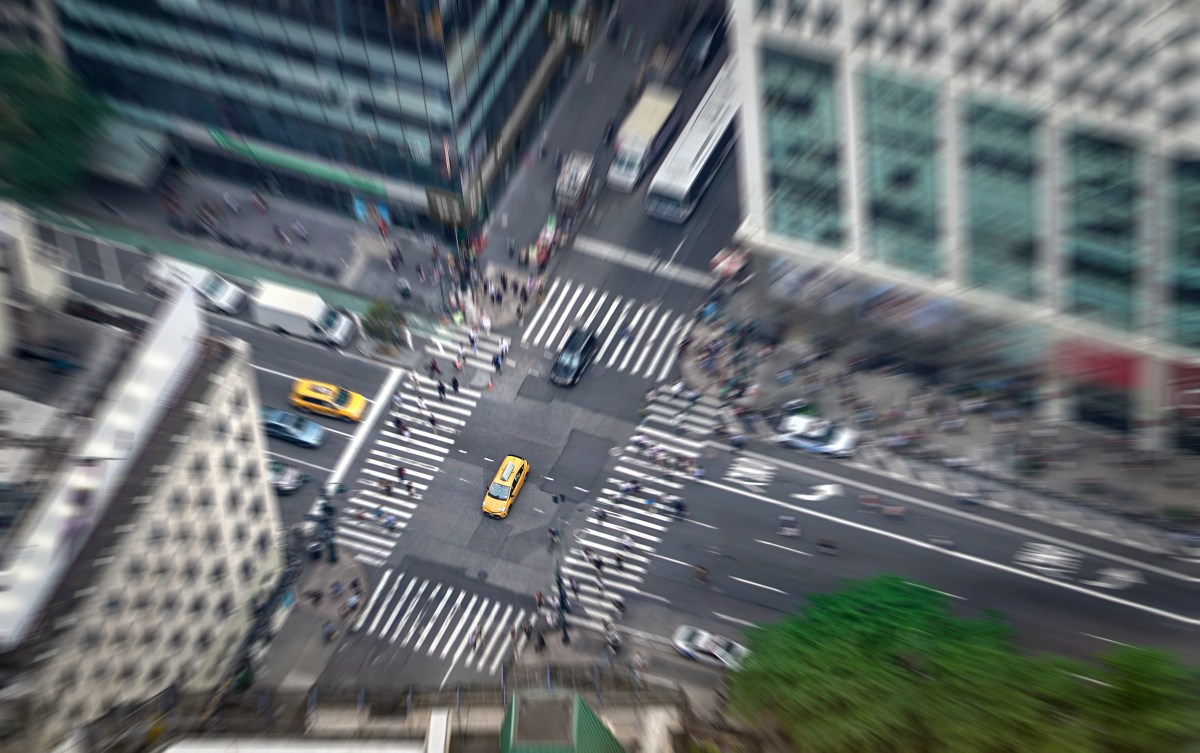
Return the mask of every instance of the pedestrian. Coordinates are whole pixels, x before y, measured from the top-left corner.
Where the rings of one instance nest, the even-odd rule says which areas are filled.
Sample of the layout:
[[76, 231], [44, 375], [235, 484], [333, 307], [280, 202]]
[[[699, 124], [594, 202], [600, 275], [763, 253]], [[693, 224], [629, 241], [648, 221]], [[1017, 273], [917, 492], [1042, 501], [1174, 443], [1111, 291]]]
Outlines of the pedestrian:
[[499, 354], [501, 358], [506, 360], [509, 350], [509, 341], [506, 337], [505, 339], [501, 340], [499, 348]]
[[468, 330], [468, 337], [470, 345], [474, 354], [478, 354], [478, 342], [477, 335], [474, 329]]
[[499, 375], [502, 371], [502, 361], [501, 357], [499, 353], [497, 353], [492, 360], [495, 371]]
[[460, 389], [460, 384], [457, 376], [453, 377], [451, 382], [451, 386], [453, 393], [458, 397]]
[[397, 465], [395, 469], [396, 476], [399, 482], [404, 482], [406, 477], [406, 470], [403, 466]]
[[384, 515], [384, 511], [382, 506], [375, 508], [374, 514], [377, 519], [382, 519], [383, 515]]
[[390, 530], [394, 530], [397, 524], [397, 517], [393, 514], [389, 514], [386, 516], [385, 523], [386, 527]]
[[622, 546], [628, 551], [632, 551], [634, 547], [634, 542], [632, 538], [627, 533], [622, 540]]
[[517, 628], [514, 624], [514, 626], [510, 628], [510, 642], [514, 647], [517, 642]]
[[434, 375], [441, 375], [440, 367], [436, 359], [437, 358], [433, 358], [429, 365], [429, 369], [432, 377]]
[[392, 496], [392, 483], [386, 480], [381, 480], [380, 485], [381, 491], [387, 496]]
[[439, 429], [438, 423], [436, 417], [431, 412], [428, 416], [428, 420], [432, 428], [436, 431]]
[[437, 386], [438, 395], [440, 400], [444, 402], [446, 397], [446, 387], [444, 383], [439, 380]]
[[477, 628], [471, 635], [469, 641], [469, 647], [470, 651], [474, 652], [478, 647], [479, 639], [481, 634], [480, 629]]
[[336, 597], [341, 595], [343, 591], [343, 584], [339, 581], [334, 581], [331, 587], [331, 591], [332, 595]]
[[602, 558], [597, 557], [594, 563], [593, 563], [596, 569], [599, 577], [603, 575], [604, 566], [604, 562]]
[[605, 585], [601, 576], [597, 576], [594, 581], [594, 585], [601, 594], [605, 594]]
[[617, 553], [614, 558], [616, 566], [618, 570], [624, 570], [624, 559], [623, 554]]
[[518, 325], [521, 326], [523, 325], [524, 311], [522, 307], [518, 305], [516, 312], [516, 316], [518, 321]]
[[605, 520], [607, 515], [606, 511], [602, 508], [596, 507], [593, 511], [596, 518], [597, 522], [603, 523]]
[[465, 347], [460, 343], [458, 346], [458, 358], [461, 360], [465, 360]]
[[540, 608], [544, 606], [544, 596], [542, 592], [538, 591], [535, 594], [535, 602], [537, 607]]
[[403, 400], [402, 393], [398, 390], [392, 395], [392, 406], [395, 411], [400, 411], [403, 406]]
[[527, 639], [531, 636], [533, 628], [532, 619], [527, 618], [523, 623], [522, 628], [524, 634]]
[[623, 618], [626, 610], [625, 604], [622, 599], [617, 599], [613, 600], [613, 605], [616, 610], [619, 617]]
[[575, 597], [578, 598], [579, 596], [579, 581], [575, 578], [573, 576], [570, 580], [570, 587]]
[[395, 429], [398, 434], [404, 435], [406, 430], [405, 425], [402, 419], [397, 415], [393, 420]]
[[414, 485], [412, 481], [407, 481], [406, 488], [407, 492], [410, 497], [415, 494], [415, 489]]
[[540, 630], [537, 637], [536, 649], [539, 653], [545, 650], [546, 644], [544, 633]]
[[594, 551], [588, 547], [584, 547], [583, 552], [586, 558], [590, 562], [594, 562]]

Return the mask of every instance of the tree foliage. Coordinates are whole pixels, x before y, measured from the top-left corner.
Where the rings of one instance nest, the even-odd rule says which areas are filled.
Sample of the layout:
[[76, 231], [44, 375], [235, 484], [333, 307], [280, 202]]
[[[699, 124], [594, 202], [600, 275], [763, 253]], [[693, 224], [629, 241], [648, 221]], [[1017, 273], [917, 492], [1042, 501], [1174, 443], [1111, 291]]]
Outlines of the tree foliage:
[[0, 53], [0, 192], [19, 199], [42, 199], [54, 196], [74, 186], [81, 180], [93, 140], [106, 112], [104, 101], [87, 90], [69, 70], [44, 57], [23, 53]]
[[880, 577], [851, 584], [841, 592], [811, 597], [808, 607], [795, 615], [751, 631], [748, 641], [752, 655], [730, 679], [730, 702], [734, 709], [777, 730], [796, 750], [814, 753], [1016, 753], [1020, 751], [1052, 751], [1064, 753], [1159, 753], [1182, 750], [1197, 737], [1200, 702], [1195, 675], [1161, 652], [1127, 648], [1101, 658], [1098, 667], [1055, 657], [1032, 657], [1019, 652], [1009, 627], [996, 614], [964, 619], [951, 614], [945, 596], [894, 577]]
[[382, 300], [378, 300], [373, 302], [363, 319], [363, 328], [367, 335], [378, 341], [398, 346], [403, 343], [406, 324], [406, 320], [402, 312], [395, 304]]

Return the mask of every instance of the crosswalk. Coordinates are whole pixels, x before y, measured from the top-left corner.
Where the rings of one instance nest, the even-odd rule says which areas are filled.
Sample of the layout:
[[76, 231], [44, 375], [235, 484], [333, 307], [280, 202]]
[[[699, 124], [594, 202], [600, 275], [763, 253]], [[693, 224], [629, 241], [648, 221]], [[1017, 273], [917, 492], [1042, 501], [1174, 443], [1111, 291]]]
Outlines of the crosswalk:
[[506, 659], [522, 649], [527, 639], [521, 627], [533, 617], [534, 607], [523, 608], [497, 595], [489, 596], [402, 571], [393, 577], [394, 569], [388, 569], [384, 573], [352, 628], [353, 633], [364, 635], [445, 661], [493, 676]]
[[556, 351], [564, 345], [574, 326], [593, 328], [601, 344], [592, 365], [662, 382], [667, 378], [678, 354], [678, 344], [690, 331], [693, 321], [691, 313], [676, 312], [656, 302], [644, 303], [571, 280], [556, 278], [552, 283], [541, 306], [526, 323], [521, 336], [521, 343]]
[[[641, 588], [660, 542], [675, 522], [663, 500], [684, 496], [689, 479], [685, 472], [666, 473], [634, 439], [651, 444], [674, 457], [700, 464], [706, 441], [719, 420], [719, 402], [707, 395], [694, 403], [659, 389], [648, 405], [635, 434], [623, 448], [604, 481], [585, 522], [568, 543], [562, 563], [563, 579], [579, 589], [568, 595], [576, 606], [568, 620], [573, 626], [602, 631], [605, 621], [619, 622], [621, 614], [616, 601], [625, 602], [627, 597], [638, 596], [666, 602], [665, 597], [645, 592]], [[622, 491], [623, 485], [636, 482], [642, 486], [635, 496]], [[600, 570], [593, 564], [597, 558], [603, 564]], [[656, 501], [652, 507], [645, 504], [647, 498]]]
[[[430, 359], [437, 360], [448, 380], [453, 373], [455, 360], [461, 358], [464, 370], [459, 376], [461, 381], [471, 376], [464, 369], [472, 368], [482, 370], [490, 374], [494, 371], [493, 358], [502, 352], [503, 346], [508, 343], [508, 339], [498, 334], [471, 330], [465, 326], [442, 323], [436, 326], [433, 331], [425, 336], [423, 348], [424, 352]], [[504, 353], [503, 360], [505, 365], [509, 365], [512, 353]]]
[[[480, 391], [462, 387], [455, 395], [447, 381], [445, 399], [439, 397], [438, 380], [411, 372], [401, 378], [396, 394], [387, 404], [388, 416], [378, 429], [360, 467], [350, 490], [350, 500], [339, 515], [335, 540], [341, 549], [350, 551], [355, 559], [366, 564], [379, 567], [386, 563], [421, 501], [482, 395]], [[397, 467], [404, 468], [404, 481], [399, 480]], [[437, 422], [436, 428], [427, 420], [431, 414]]]

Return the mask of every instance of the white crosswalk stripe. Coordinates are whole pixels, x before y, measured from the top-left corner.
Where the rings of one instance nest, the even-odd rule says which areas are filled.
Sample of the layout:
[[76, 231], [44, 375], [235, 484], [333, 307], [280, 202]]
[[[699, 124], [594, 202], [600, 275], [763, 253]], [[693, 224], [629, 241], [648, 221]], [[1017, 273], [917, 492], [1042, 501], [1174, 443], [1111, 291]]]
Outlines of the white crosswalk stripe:
[[521, 343], [556, 351], [563, 346], [574, 326], [594, 327], [600, 346], [594, 360], [595, 365], [662, 382], [669, 376], [678, 354], [678, 343], [690, 332], [692, 315], [669, 310], [658, 303], [642, 303], [630, 298], [624, 298], [578, 282], [557, 278], [551, 282], [544, 301], [526, 323], [521, 336]]
[[[521, 650], [527, 640], [521, 625], [535, 616], [532, 605], [527, 609], [495, 597], [491, 598], [459, 588], [402, 572], [394, 575], [394, 570], [388, 569], [384, 573], [352, 627], [355, 632], [442, 660], [447, 660], [489, 675], [495, 675], [506, 658]], [[515, 626], [516, 642], [514, 646], [512, 630]]]
[[[335, 539], [340, 549], [349, 551], [356, 560], [377, 567], [384, 566], [437, 474], [482, 395], [480, 391], [460, 386], [456, 395], [447, 376], [445, 399], [439, 397], [438, 380], [411, 372], [400, 380], [396, 395], [384, 406], [389, 414], [377, 431], [358, 469], [358, 475], [348, 486], [349, 501], [340, 511]], [[397, 467], [404, 468], [404, 481], [398, 479]], [[431, 414], [437, 422], [436, 428], [427, 420]]]
[[[466, 369], [471, 368], [482, 370], [492, 374], [494, 370], [493, 358], [501, 352], [502, 344], [507, 343], [507, 338], [494, 333], [476, 331], [464, 326], [449, 324], [439, 324], [433, 333], [427, 336], [423, 347], [424, 353], [439, 364], [444, 380], [448, 381], [455, 373], [455, 361], [461, 359], [464, 369], [457, 374], [461, 381], [467, 377]], [[503, 363], [508, 366], [512, 357], [511, 352], [504, 357]], [[421, 368], [428, 374], [428, 361], [421, 364]]]
[[[626, 602], [627, 597], [638, 595], [662, 601], [663, 597], [640, 590], [657, 548], [675, 523], [669, 502], [686, 494], [689, 476], [686, 464], [698, 461], [706, 443], [695, 436], [708, 437], [719, 420], [719, 404], [713, 398], [702, 397], [694, 403], [657, 389], [635, 434], [616, 459], [594, 501], [585, 525], [576, 531], [575, 539], [567, 543], [561, 570], [571, 602], [579, 607], [567, 617], [572, 626], [601, 631], [606, 620], [616, 623], [621, 615], [615, 601]], [[671, 469], [655, 458], [655, 454], [676, 464]], [[549, 603], [556, 603], [556, 586], [551, 585]], [[624, 490], [633, 482], [641, 485], [636, 493]], [[598, 570], [593, 563], [597, 558], [603, 566]]]

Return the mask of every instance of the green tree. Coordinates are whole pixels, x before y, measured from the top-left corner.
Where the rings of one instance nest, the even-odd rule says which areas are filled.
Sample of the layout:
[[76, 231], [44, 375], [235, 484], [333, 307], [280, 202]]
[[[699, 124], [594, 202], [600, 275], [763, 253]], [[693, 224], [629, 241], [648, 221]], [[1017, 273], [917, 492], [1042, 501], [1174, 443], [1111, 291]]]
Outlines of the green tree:
[[[1198, 703], [1188, 673], [1163, 656], [1158, 665], [1112, 656], [1103, 667], [1116, 682], [1099, 677], [1097, 669], [1058, 657], [1036, 658], [1024, 655], [1016, 648], [1011, 630], [996, 614], [964, 619], [951, 614], [945, 596], [891, 576], [851, 583], [843, 592], [812, 596], [807, 608], [776, 623], [752, 629], [748, 640], [751, 656], [730, 679], [730, 704], [736, 711], [779, 733], [795, 750], [813, 753], [894, 753], [944, 751], [948, 753], [1014, 753], [1020, 751], [1146, 753], [1179, 750], [1194, 728], [1189, 722]], [[1122, 738], [1112, 734], [1120, 725], [1142, 726], [1143, 719], [1150, 729], [1126, 730]], [[1152, 687], [1166, 681], [1170, 691]], [[1100, 679], [1112, 688], [1082, 678]]]
[[407, 341], [406, 332], [406, 320], [401, 310], [394, 304], [382, 300], [378, 300], [373, 302], [363, 318], [363, 329], [368, 336], [380, 342], [395, 346], [399, 346]]
[[0, 58], [0, 193], [19, 199], [43, 199], [52, 197], [78, 184], [82, 177], [94, 137], [106, 113], [106, 107], [101, 99], [89, 92], [69, 70], [41, 56], [23, 53], [1, 53]]

